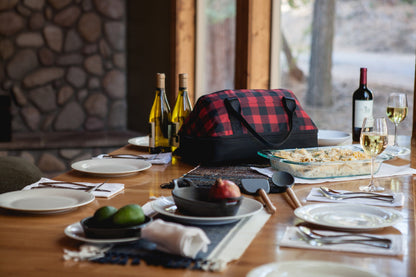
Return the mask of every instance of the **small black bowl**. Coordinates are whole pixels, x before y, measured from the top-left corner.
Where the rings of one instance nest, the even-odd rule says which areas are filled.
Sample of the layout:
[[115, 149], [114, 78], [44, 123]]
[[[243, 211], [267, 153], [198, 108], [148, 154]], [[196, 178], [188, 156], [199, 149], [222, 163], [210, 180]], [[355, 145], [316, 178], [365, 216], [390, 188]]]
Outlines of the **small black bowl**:
[[180, 212], [185, 215], [198, 216], [211, 217], [234, 216], [238, 211], [241, 204], [243, 198], [242, 196], [234, 198], [228, 198], [217, 200], [213, 200], [209, 198], [209, 189], [205, 188], [199, 188], [191, 186], [192, 187], [177, 187], [172, 191], [172, 195], [175, 203], [179, 211]]
[[130, 226], [126, 227], [120, 227], [109, 224], [103, 225], [98, 224], [94, 221], [92, 216], [82, 219], [80, 223], [83, 229], [86, 237], [90, 238], [111, 239], [116, 238], [139, 237], [141, 234], [141, 229], [150, 222], [153, 220], [146, 216], [144, 223], [137, 225]]

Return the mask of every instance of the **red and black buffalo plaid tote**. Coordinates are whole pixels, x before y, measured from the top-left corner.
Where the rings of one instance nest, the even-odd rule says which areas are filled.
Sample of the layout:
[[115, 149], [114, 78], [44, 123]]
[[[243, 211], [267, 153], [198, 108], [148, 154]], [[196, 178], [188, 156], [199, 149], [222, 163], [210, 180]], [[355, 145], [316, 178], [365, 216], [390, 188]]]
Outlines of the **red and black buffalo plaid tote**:
[[282, 89], [270, 90], [246, 90], [225, 90], [205, 95], [199, 98], [192, 112], [183, 125], [179, 133], [180, 139], [180, 146], [176, 153], [186, 160], [198, 163], [221, 163], [233, 161], [253, 161], [258, 159], [257, 151], [265, 149], [282, 149], [302, 147], [317, 147], [317, 128], [311, 119], [302, 108], [299, 102], [291, 91]]

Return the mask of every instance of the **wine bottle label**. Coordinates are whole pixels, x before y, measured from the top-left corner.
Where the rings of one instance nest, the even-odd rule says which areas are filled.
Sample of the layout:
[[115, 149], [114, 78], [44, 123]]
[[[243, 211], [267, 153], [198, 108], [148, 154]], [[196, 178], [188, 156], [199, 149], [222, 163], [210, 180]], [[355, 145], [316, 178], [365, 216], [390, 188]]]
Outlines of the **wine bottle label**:
[[150, 122], [149, 125], [150, 130], [149, 131], [149, 146], [150, 148], [154, 148], [156, 143], [155, 144], [156, 133], [155, 122]]
[[373, 100], [355, 100], [355, 110], [354, 127], [357, 128], [361, 128], [364, 118], [367, 117], [372, 116], [373, 112]]
[[180, 127], [180, 123], [178, 122], [172, 122], [172, 137], [171, 146], [175, 147], [179, 147], [179, 139], [178, 132]]
[[167, 130], [165, 138], [167, 139], [166, 141], [166, 143], [167, 141], [166, 146], [170, 146], [169, 145], [171, 139], [172, 133], [172, 124], [169, 122], [167, 125]]

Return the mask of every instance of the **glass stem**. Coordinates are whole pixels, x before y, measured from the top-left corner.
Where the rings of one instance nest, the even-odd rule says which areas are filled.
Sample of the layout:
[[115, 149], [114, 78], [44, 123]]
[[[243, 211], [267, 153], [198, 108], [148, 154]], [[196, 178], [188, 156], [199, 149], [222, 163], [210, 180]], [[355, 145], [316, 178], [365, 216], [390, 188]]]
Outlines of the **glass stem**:
[[398, 146], [397, 141], [397, 129], [398, 125], [397, 127], [398, 124], [394, 124], [395, 128], [394, 137], [394, 144], [392, 145], [397, 146]]
[[371, 157], [371, 177], [369, 185], [370, 191], [373, 189], [374, 183], [373, 178], [374, 180], [373, 174], [374, 176], [374, 159], [375, 161], [374, 157]]

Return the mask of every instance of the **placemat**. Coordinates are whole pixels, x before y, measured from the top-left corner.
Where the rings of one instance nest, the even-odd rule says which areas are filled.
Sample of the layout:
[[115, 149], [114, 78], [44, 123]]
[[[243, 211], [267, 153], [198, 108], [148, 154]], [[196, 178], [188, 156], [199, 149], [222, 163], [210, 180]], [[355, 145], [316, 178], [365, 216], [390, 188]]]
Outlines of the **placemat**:
[[[267, 167], [270, 165], [262, 164], [245, 164], [243, 165], [219, 166], [198, 166], [187, 173], [181, 177], [178, 181], [179, 188], [180, 187], [190, 186], [190, 180], [195, 185], [199, 187], [209, 187], [214, 184], [215, 180], [219, 178], [230, 180], [236, 183], [242, 190], [241, 179], [254, 179], [258, 178], [263, 179], [268, 179], [270, 186], [270, 193], [280, 193], [285, 191], [285, 188], [280, 188], [275, 185], [272, 181], [271, 177], [268, 177], [252, 169], [251, 167]], [[174, 187], [173, 181], [161, 185], [161, 188], [166, 188], [173, 189]]]
[[93, 259], [92, 262], [117, 264], [124, 265], [128, 264], [135, 265], [139, 265], [143, 261], [150, 265], [161, 266], [169, 268], [184, 268], [199, 269], [201, 270], [210, 263], [208, 259], [209, 256], [218, 245], [226, 236], [239, 222], [230, 223], [230, 224], [206, 226], [197, 226], [203, 230], [211, 241], [211, 242], [208, 246], [208, 251], [198, 253], [197, 257], [194, 259], [171, 254], [156, 250], [156, 244], [144, 239], [129, 243], [115, 245], [105, 252], [105, 256], [97, 259]]
[[271, 216], [263, 210], [257, 214], [229, 224], [217, 225], [200, 225], [199, 228], [203, 229], [211, 241], [207, 252], [200, 252], [195, 259], [170, 254], [156, 250], [156, 244], [143, 239], [135, 242], [115, 245], [104, 252], [104, 256], [96, 259], [91, 259], [91, 261], [99, 263], [106, 263], [124, 265], [139, 265], [143, 260], [147, 265], [161, 266], [169, 268], [176, 268], [211, 271], [223, 271], [229, 262], [240, 258], [246, 249], [270, 217]]
[[[347, 252], [360, 253], [382, 255], [389, 255], [394, 256], [403, 254], [403, 236], [395, 234], [396, 235], [383, 235], [383, 237], [391, 239], [392, 243], [391, 248], [388, 249], [359, 244], [348, 243], [342, 244], [320, 245], [313, 245], [309, 244], [301, 238], [297, 231], [297, 227], [292, 226], [288, 226], [286, 230], [282, 239], [278, 243], [280, 247], [300, 248], [309, 249], [314, 249], [334, 251]], [[340, 232], [325, 231], [321, 231], [319, 232], [328, 235], [336, 235]]]

